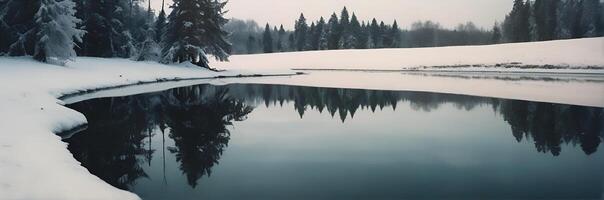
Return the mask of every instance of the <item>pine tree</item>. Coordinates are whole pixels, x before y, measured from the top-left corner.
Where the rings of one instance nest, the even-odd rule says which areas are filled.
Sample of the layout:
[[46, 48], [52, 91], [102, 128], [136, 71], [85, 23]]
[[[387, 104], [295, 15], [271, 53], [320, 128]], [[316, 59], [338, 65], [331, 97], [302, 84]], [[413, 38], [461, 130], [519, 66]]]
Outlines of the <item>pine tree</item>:
[[341, 37], [339, 31], [338, 33], [339, 25], [337, 14], [333, 13], [330, 18], [328, 22], [328, 49], [338, 49], [338, 45], [340, 38]]
[[318, 48], [318, 36], [316, 26], [314, 22], [312, 22], [310, 27], [309, 29], [307, 42], [306, 47], [307, 50], [317, 50]]
[[519, 42], [527, 42], [531, 40], [531, 24], [530, 22], [532, 10], [531, 2], [527, 1], [522, 8], [521, 12], [518, 19], [518, 36]]
[[256, 38], [254, 36], [250, 35], [249, 34], [246, 45], [247, 53], [250, 54], [256, 53]]
[[545, 1], [543, 0], [536, 0], [533, 8], [534, 10], [535, 24], [537, 39], [538, 41], [542, 41], [546, 40], [548, 28], [547, 27], [547, 17], [548, 19], [547, 13], [548, 15], [547, 9], [547, 5]]
[[127, 24], [130, 20], [131, 13], [126, 11], [128, 11], [128, 5], [129, 6], [125, 0], [106, 0], [105, 2], [106, 6], [114, 6], [112, 7], [107, 7], [110, 12], [107, 17], [109, 25], [112, 29], [110, 33], [111, 37], [112, 47], [112, 57], [118, 57], [127, 58], [131, 56], [135, 53], [135, 45], [133, 41], [134, 40]]
[[531, 14], [531, 10], [530, 1], [525, 4], [523, 0], [514, 0], [514, 4], [512, 10], [506, 17], [504, 24], [504, 32], [507, 39], [511, 42], [525, 42], [529, 41], [530, 37], [530, 22], [529, 22]]
[[369, 31], [367, 25], [363, 20], [361, 23], [361, 25], [357, 38], [357, 48], [360, 49], [367, 49], [369, 45], [368, 46], [369, 36]]
[[601, 7], [600, 0], [583, 0], [583, 13], [582, 22], [585, 32], [585, 37], [595, 37], [599, 35], [599, 33], [603, 27], [601, 27], [601, 16], [602, 11]]
[[289, 34], [288, 39], [288, 45], [289, 51], [296, 51], [296, 45], [295, 38], [294, 34]]
[[359, 39], [363, 37], [361, 27], [361, 25], [357, 18], [355, 13], [353, 13], [350, 23], [349, 28], [350, 35], [352, 38], [348, 45], [346, 46], [350, 49], [354, 48], [355, 49], [361, 49], [365, 46], [364, 45], [361, 39]]
[[219, 2], [215, 0], [174, 0], [173, 9], [169, 16], [164, 44], [167, 44], [163, 47], [162, 54], [162, 61], [165, 63], [175, 63], [190, 62], [199, 66], [209, 68], [206, 55], [210, 54], [220, 60], [227, 60], [230, 52], [230, 45], [224, 38], [229, 34], [221, 28], [228, 21], [223, 16], [224, 14], [223, 9], [226, 4], [225, 2]]
[[263, 35], [263, 49], [264, 53], [273, 53], [273, 41], [270, 26], [267, 22]]
[[[157, 26], [154, 26], [153, 17], [150, 4], [152, 2], [149, 0], [147, 20], [145, 39], [140, 45], [139, 51], [137, 56], [136, 54], [135, 60], [140, 61], [159, 61], [160, 54], [161, 54], [159, 45], [156, 41], [157, 34], [156, 31]], [[154, 24], [157, 25], [157, 22]]]
[[296, 20], [295, 27], [295, 31], [294, 35], [295, 39], [295, 47], [297, 51], [302, 51], [306, 50], [307, 39], [308, 33], [308, 26], [305, 18], [303, 14], [304, 13], [302, 13], [297, 21]]
[[376, 19], [374, 17], [369, 28], [370, 30], [370, 36], [373, 42], [372, 44], [372, 48], [381, 48], [382, 46], [382, 34], [380, 30], [380, 28]]
[[396, 20], [393, 23], [392, 27], [390, 30], [390, 37], [392, 38], [392, 42], [390, 46], [390, 48], [399, 48], [401, 44], [400, 43], [401, 37], [401, 33], [400, 29]]
[[493, 27], [492, 32], [491, 42], [492, 44], [496, 44], [500, 43], [502, 38], [502, 34], [501, 29], [498, 23], [496, 22]]
[[316, 50], [325, 50], [327, 46], [326, 29], [326, 23], [323, 17], [320, 17], [319, 21], [317, 23], [315, 30], [313, 34], [313, 49]]
[[278, 31], [278, 36], [277, 47], [277, 51], [279, 52], [283, 52], [285, 50], [284, 47], [283, 40], [286, 34], [286, 32], [283, 26], [284, 25], [280, 25], [280, 27]]
[[558, 16], [558, 9], [560, 4], [560, 0], [549, 0], [551, 1], [546, 1], [548, 2], [547, 11], [546, 28], [545, 32], [546, 32], [545, 40], [553, 40], [558, 38], [557, 30], [559, 29]]
[[575, 5], [574, 10], [575, 8], [574, 16], [572, 17], [573, 23], [572, 21], [571, 32], [571, 37], [574, 38], [580, 38], [585, 36], [586, 32], [583, 21], [583, 16], [584, 6], [581, 0], [575, 3]]
[[73, 59], [76, 55], [74, 48], [74, 40], [79, 41], [84, 33], [83, 31], [76, 28], [76, 24], [81, 21], [75, 17], [75, 3], [70, 0], [41, 0], [39, 9], [34, 18], [35, 19], [36, 41], [34, 57], [37, 60], [44, 62], [52, 62], [60, 64], [64, 64], [65, 60]]
[[350, 17], [348, 11], [346, 7], [345, 6], [341, 12], [339, 25], [337, 29], [337, 31], [340, 36], [340, 40], [338, 43], [338, 48], [341, 49], [348, 49], [352, 48], [352, 44], [350, 44], [351, 42], [356, 41], [350, 30]]
[[[328, 36], [327, 28], [325, 28], [324, 27], [320, 33], [320, 36], [318, 48], [320, 50], [328, 50], [329, 48], [328, 40], [329, 34]], [[327, 25], [323, 26], [325, 27]]]
[[160, 43], [161, 43], [163, 39], [163, 35], [165, 34], [166, 22], [166, 16], [164, 8], [165, 3], [164, 0], [162, 0], [162, 7], [155, 23], [155, 42]]
[[16, 56], [33, 55], [35, 47], [35, 42], [36, 32], [34, 22], [34, 17], [40, 6], [40, 0], [10, 0], [3, 5], [6, 6], [0, 9], [2, 13], [0, 17], [9, 30], [7, 34], [8, 37], [0, 39], [7, 41], [2, 43], [6, 43], [3, 45], [8, 45], [7, 49], [6, 52], [11, 56]]

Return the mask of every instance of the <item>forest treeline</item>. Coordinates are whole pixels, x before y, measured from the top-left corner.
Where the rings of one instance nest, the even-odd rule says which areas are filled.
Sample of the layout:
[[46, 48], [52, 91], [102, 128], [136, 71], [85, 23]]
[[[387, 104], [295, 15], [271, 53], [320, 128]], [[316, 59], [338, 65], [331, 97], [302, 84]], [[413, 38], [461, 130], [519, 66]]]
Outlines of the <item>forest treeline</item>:
[[281, 24], [279, 27], [268, 24], [261, 28], [255, 21], [233, 19], [225, 25], [226, 30], [232, 33], [229, 38], [233, 45], [233, 54], [244, 54], [320, 50], [349, 49], [394, 48], [428, 47], [495, 44], [502, 43], [538, 41], [604, 36], [604, 4], [598, 0], [512, 0], [513, 8], [503, 22], [495, 22], [492, 28], [485, 29], [477, 26], [472, 22], [467, 22], [450, 29], [442, 27], [438, 22], [428, 21], [419, 21], [412, 24], [408, 30], [400, 28], [396, 20], [390, 24], [374, 19], [367, 21], [359, 21], [355, 13], [350, 14], [346, 7], [341, 11], [339, 16], [334, 12], [328, 20], [322, 17], [316, 21], [312, 21], [306, 18], [303, 13], [294, 23], [294, 30], [285, 30]]
[[228, 33], [221, 28], [229, 21], [223, 17], [226, 2], [214, 0], [173, 0], [170, 6], [172, 10], [168, 15], [162, 7], [157, 17], [152, 9], [150, 0], [0, 0], [0, 55], [19, 56], [31, 55], [38, 61], [61, 64], [77, 56], [130, 58], [139, 61], [148, 60], [159, 61], [163, 63], [175, 63], [190, 62], [199, 66], [207, 67], [208, 60], [207, 55], [212, 55], [221, 60], [226, 60], [230, 53], [231, 44], [226, 40]]

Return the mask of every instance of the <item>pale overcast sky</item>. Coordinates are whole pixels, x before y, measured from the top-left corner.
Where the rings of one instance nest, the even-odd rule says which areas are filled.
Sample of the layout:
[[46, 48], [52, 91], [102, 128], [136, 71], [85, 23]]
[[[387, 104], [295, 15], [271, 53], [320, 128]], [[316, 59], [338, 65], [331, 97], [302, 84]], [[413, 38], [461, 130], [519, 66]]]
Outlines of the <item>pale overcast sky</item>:
[[[328, 18], [335, 10], [339, 17], [342, 7], [346, 6], [350, 12], [355, 12], [359, 20], [367, 21], [374, 17], [379, 20], [383, 20], [389, 24], [396, 19], [401, 27], [406, 28], [416, 21], [421, 20], [430, 20], [438, 22], [442, 25], [449, 28], [468, 21], [472, 21], [479, 26], [490, 28], [495, 21], [502, 21], [504, 16], [511, 10], [513, 0], [230, 0], [226, 7], [229, 11], [226, 18], [253, 19], [262, 25], [268, 22], [272, 25], [282, 24], [287, 28], [293, 27], [294, 20], [296, 20], [302, 11], [307, 19], [316, 20], [321, 16]], [[161, 6], [161, 0], [151, 0], [154, 8], [158, 10]], [[171, 4], [171, 0], [166, 0], [166, 4]]]

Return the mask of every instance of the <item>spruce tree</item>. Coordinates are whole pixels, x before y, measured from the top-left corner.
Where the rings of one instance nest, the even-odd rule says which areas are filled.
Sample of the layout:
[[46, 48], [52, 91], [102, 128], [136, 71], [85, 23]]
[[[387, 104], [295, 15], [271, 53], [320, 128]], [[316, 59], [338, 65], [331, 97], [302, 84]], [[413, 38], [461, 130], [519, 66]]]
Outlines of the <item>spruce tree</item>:
[[[313, 37], [313, 45], [314, 43], [313, 49], [316, 50], [325, 50], [327, 46], [326, 29], [326, 23], [323, 17], [320, 17], [319, 21], [317, 22], [316, 29], [314, 32]], [[324, 44], [321, 43], [325, 42], [324, 43]], [[326, 40], [324, 41], [321, 40]]]
[[523, 5], [523, 6], [520, 12], [518, 20], [518, 42], [527, 42], [531, 40], [531, 25], [530, 21], [531, 15], [531, 10], [532, 8], [530, 0]]
[[374, 18], [373, 18], [371, 23], [370, 28], [369, 26], [371, 40], [373, 41], [372, 46], [372, 48], [381, 48], [382, 46], [382, 34], [380, 30], [380, 28], [376, 19]]
[[346, 7], [345, 6], [341, 12], [339, 25], [337, 29], [338, 34], [340, 35], [340, 39], [338, 42], [338, 48], [341, 49], [348, 49], [352, 48], [351, 42], [353, 42], [354, 38], [354, 37], [351, 32], [350, 27], [350, 17], [348, 11]]
[[548, 19], [547, 5], [546, 0], [536, 0], [533, 7], [534, 11], [533, 10], [535, 21], [536, 34], [536, 38], [538, 41], [542, 41], [546, 40], [548, 28], [547, 27], [547, 17]]
[[130, 20], [131, 13], [126, 11], [132, 10], [127, 8], [130, 6], [126, 0], [106, 0], [105, 3], [108, 8], [106, 8], [110, 11], [107, 16], [109, 27], [111, 27], [110, 34], [113, 49], [112, 50], [112, 57], [117, 57], [128, 58], [135, 53], [135, 47], [134, 40], [129, 29], [130, 27], [126, 25]]
[[362, 34], [361, 25], [357, 18], [355, 13], [353, 13], [350, 23], [349, 28], [350, 36], [348, 37], [352, 37], [347, 42], [347, 48], [350, 49], [354, 48], [355, 49], [362, 49], [364, 45], [360, 38], [363, 38]]
[[254, 36], [250, 35], [249, 34], [246, 45], [247, 53], [250, 54], [256, 53], [256, 38]]
[[581, 2], [583, 1], [579, 1], [574, 4], [574, 16], [570, 19], [574, 20], [572, 21], [571, 30], [571, 37], [574, 38], [580, 38], [585, 36], [586, 32], [583, 21], [584, 13], [583, 15], [584, 8], [584, 4]]
[[560, 4], [560, 0], [550, 0], [548, 1], [547, 2], [547, 11], [546, 28], [545, 32], [546, 34], [544, 39], [547, 40], [553, 40], [558, 38], [558, 33], [557, 33], [559, 28], [558, 17], [558, 11]]
[[135, 58], [135, 60], [140, 61], [159, 61], [160, 53], [160, 48], [156, 40], [157, 35], [156, 30], [157, 26], [154, 26], [153, 18], [150, 4], [152, 2], [148, 0], [149, 4], [148, 9], [147, 21], [145, 39], [140, 45], [138, 53]]
[[308, 26], [306, 20], [306, 19], [302, 13], [297, 21], [296, 20], [295, 26], [295, 30], [294, 34], [295, 40], [295, 47], [297, 51], [302, 51], [306, 50], [308, 31]]
[[390, 30], [390, 36], [392, 40], [392, 42], [390, 46], [390, 48], [399, 48], [401, 44], [400, 43], [401, 37], [401, 33], [400, 29], [396, 20], [395, 20]]
[[327, 31], [326, 25], [323, 26], [325, 27], [321, 30], [320, 35], [318, 49], [321, 50], [328, 50], [329, 48], [329, 41], [328, 39], [329, 35]]
[[270, 26], [267, 22], [263, 35], [263, 52], [266, 53], [273, 53], [273, 41]]
[[317, 50], [318, 48], [318, 40], [316, 26], [314, 22], [312, 22], [309, 29], [308, 35], [307, 44], [306, 43], [307, 50]]
[[209, 68], [207, 54], [210, 54], [220, 60], [227, 60], [230, 52], [230, 45], [225, 38], [228, 33], [221, 28], [228, 21], [223, 16], [224, 14], [223, 9], [227, 2], [219, 2], [215, 0], [174, 0], [171, 12], [169, 16], [163, 50], [162, 51], [162, 61], [165, 63], [175, 63], [190, 62], [198, 66]]
[[296, 51], [296, 45], [295, 38], [294, 34], [289, 34], [288, 39], [288, 45], [289, 51]]
[[2, 12], [1, 17], [3, 21], [7, 26], [9, 30], [5, 39], [3, 36], [2, 40], [6, 40], [5, 45], [8, 45], [7, 50], [7, 54], [11, 56], [16, 56], [33, 55], [35, 47], [35, 43], [36, 31], [34, 23], [34, 17], [37, 12], [40, 5], [40, 0], [10, 0], [4, 4], [5, 7], [0, 9]]
[[162, 42], [163, 35], [165, 34], [166, 22], [166, 16], [164, 8], [165, 3], [164, 0], [162, 0], [162, 7], [155, 23], [155, 42], [160, 43]]
[[282, 52], [285, 51], [284, 46], [284, 41], [283, 41], [286, 34], [286, 32], [283, 26], [284, 25], [280, 25], [280, 27], [278, 31], [277, 49], [278, 52]]
[[44, 62], [51, 62], [59, 64], [64, 64], [65, 61], [76, 57], [76, 53], [74, 49], [74, 40], [79, 41], [84, 33], [83, 31], [76, 28], [76, 24], [81, 21], [75, 17], [75, 3], [70, 0], [41, 0], [39, 9], [34, 18], [35, 22], [36, 40], [34, 59]]
[[501, 29], [498, 23], [496, 22], [493, 27], [492, 32], [491, 42], [492, 44], [496, 44], [500, 43], [502, 38], [502, 34]]
[[339, 26], [338, 18], [336, 14], [334, 13], [333, 13], [330, 18], [328, 22], [328, 49], [338, 49], [338, 45], [340, 38], [340, 33], [338, 32]]

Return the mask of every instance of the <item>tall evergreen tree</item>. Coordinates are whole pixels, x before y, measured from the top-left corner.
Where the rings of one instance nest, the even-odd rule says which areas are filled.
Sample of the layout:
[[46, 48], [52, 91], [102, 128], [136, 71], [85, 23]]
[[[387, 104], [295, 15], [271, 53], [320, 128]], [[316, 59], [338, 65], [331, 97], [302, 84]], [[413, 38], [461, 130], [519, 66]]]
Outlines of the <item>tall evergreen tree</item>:
[[157, 42], [156, 43], [156, 38], [158, 34], [156, 33], [157, 23], [154, 23], [151, 8], [151, 0], [148, 0], [147, 21], [145, 39], [139, 46], [139, 50], [136, 55], [135, 60], [140, 61], [159, 61], [160, 53], [160, 48]]
[[263, 35], [263, 47], [264, 53], [273, 53], [273, 41], [270, 26], [267, 22]]
[[493, 27], [492, 29], [492, 33], [491, 42], [492, 44], [496, 44], [500, 43], [502, 38], [502, 34], [501, 30], [500, 25], [496, 22]]
[[294, 34], [295, 40], [295, 47], [297, 51], [302, 51], [306, 50], [307, 39], [308, 33], [308, 26], [306, 20], [306, 19], [302, 13], [297, 21], [296, 20], [295, 26], [295, 30]]
[[230, 45], [225, 38], [228, 33], [221, 28], [228, 21], [223, 16], [224, 14], [223, 9], [227, 2], [219, 2], [215, 0], [174, 0], [171, 13], [168, 18], [167, 28], [162, 55], [162, 59], [164, 63], [175, 63], [190, 62], [199, 66], [209, 68], [208, 63], [207, 54], [213, 55], [220, 60], [227, 60], [230, 52]]
[[546, 0], [536, 0], [533, 9], [535, 10], [533, 11], [535, 20], [536, 36], [537, 40], [540, 41], [546, 40], [547, 30], [547, 17], [548, 19], [547, 5]]
[[583, 0], [583, 10], [582, 23], [584, 28], [585, 33], [584, 37], [595, 37], [600, 35], [599, 32], [601, 32], [603, 27], [602, 28], [601, 19], [602, 11], [601, 7], [600, 0]]
[[372, 42], [372, 48], [381, 48], [382, 46], [382, 39], [383, 39], [378, 22], [377, 21], [374, 17], [369, 28], [370, 30], [370, 35]]
[[504, 29], [506, 38], [511, 42], [526, 42], [530, 40], [530, 22], [531, 10], [530, 1], [525, 4], [523, 0], [514, 0], [514, 4], [511, 12], [507, 16], [504, 22]]
[[8, 37], [1, 39], [7, 42], [0, 42], [1, 43], [6, 43], [3, 45], [8, 45], [5, 50], [10, 56], [16, 56], [33, 55], [35, 47], [35, 43], [36, 31], [34, 23], [34, 17], [40, 6], [40, 0], [10, 0], [4, 3], [4, 7], [0, 9], [2, 11], [1, 16], [3, 23], [5, 23], [9, 33], [5, 33]]
[[340, 21], [337, 30], [338, 34], [340, 35], [340, 39], [338, 42], [338, 48], [341, 49], [349, 49], [353, 47], [350, 43], [354, 40], [354, 37], [351, 32], [350, 27], [350, 16], [348, 11], [346, 7], [345, 6], [341, 12], [340, 19]]
[[349, 29], [350, 35], [346, 45], [349, 49], [351, 48], [358, 49], [362, 49], [365, 45], [362, 40], [363, 34], [361, 27], [361, 25], [357, 18], [355, 13], [353, 13], [353, 14], [350, 21]]
[[318, 40], [316, 26], [314, 22], [312, 22], [309, 29], [308, 35], [307, 44], [306, 43], [307, 50], [317, 50], [318, 48]]
[[246, 45], [247, 53], [250, 54], [256, 53], [256, 39], [253, 35], [249, 35], [247, 41]]
[[333, 13], [330, 18], [328, 22], [328, 49], [338, 49], [338, 45], [340, 38], [341, 37], [339, 31], [338, 33], [339, 25], [337, 14]]
[[[326, 37], [326, 23], [323, 17], [320, 17], [319, 21], [317, 22], [316, 29], [314, 32], [313, 39], [313, 45], [314, 43], [313, 49], [316, 50], [323, 50], [325, 49], [321, 47], [323, 46], [327, 47], [327, 38], [323, 38]], [[324, 42], [326, 44], [321, 44]]]
[[[574, 4], [574, 9], [575, 10], [574, 15], [571, 19], [574, 21], [572, 21], [571, 32], [571, 37], [574, 38], [579, 38], [584, 37], [586, 33], [586, 29], [584, 26], [584, 21], [583, 19], [584, 15], [583, 13], [584, 9], [584, 5], [582, 1], [579, 1]], [[573, 9], [573, 8], [569, 8], [572, 9]]]
[[79, 41], [84, 33], [83, 31], [76, 28], [76, 24], [81, 21], [75, 17], [75, 3], [70, 0], [41, 0], [41, 3], [37, 13], [34, 18], [35, 19], [36, 41], [34, 56], [35, 59], [44, 62], [58, 62], [58, 64], [63, 64], [65, 60], [72, 59], [77, 55], [74, 49], [74, 40]]
[[531, 23], [530, 23], [532, 11], [531, 1], [527, 0], [522, 9], [518, 19], [518, 36], [519, 42], [527, 42], [531, 40]]
[[155, 25], [155, 41], [158, 43], [162, 42], [163, 38], [164, 33], [165, 35], [166, 21], [166, 15], [165, 10], [164, 8], [165, 4], [164, 0], [162, 0], [162, 7], [156, 20]]
[[390, 48], [399, 48], [401, 44], [401, 33], [400, 29], [396, 20], [395, 20], [390, 30], [390, 37], [392, 38], [392, 42], [390, 46]]
[[280, 27], [278, 31], [277, 50], [279, 52], [283, 52], [285, 50], [284, 47], [284, 41], [283, 41], [286, 34], [286, 32], [283, 26], [284, 25], [280, 25]]

